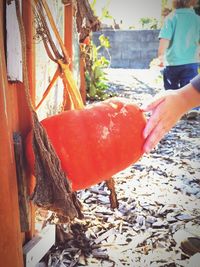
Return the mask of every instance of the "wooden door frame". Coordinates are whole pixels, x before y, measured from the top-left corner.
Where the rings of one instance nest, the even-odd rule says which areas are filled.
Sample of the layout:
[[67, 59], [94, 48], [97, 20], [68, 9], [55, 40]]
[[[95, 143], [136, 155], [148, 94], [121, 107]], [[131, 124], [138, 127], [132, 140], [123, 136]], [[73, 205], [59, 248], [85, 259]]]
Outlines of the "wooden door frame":
[[[0, 252], [1, 265], [8, 267], [23, 267], [23, 245], [34, 237], [35, 231], [35, 207], [30, 203], [30, 230], [22, 234], [20, 227], [20, 221], [18, 199], [18, 195], [16, 169], [14, 156], [13, 141], [12, 135], [14, 131], [19, 131], [24, 139], [31, 127], [31, 115], [27, 105], [24, 87], [24, 84], [19, 82], [8, 82], [6, 64], [5, 42], [6, 34], [4, 22], [5, 20], [5, 9], [6, 1], [0, 1], [0, 86], [0, 120], [1, 124], [0, 135], [0, 175], [1, 179], [0, 194], [0, 227], [1, 231]], [[27, 51], [27, 57], [28, 75], [30, 87], [30, 93], [34, 103], [35, 98], [35, 50], [33, 38], [34, 34], [33, 11], [29, 1], [25, 0], [22, 0], [22, 15], [26, 33]], [[72, 59], [73, 47], [73, 4], [65, 6], [65, 36], [64, 41], [70, 57]], [[25, 169], [28, 182], [28, 189], [30, 195], [33, 191], [33, 178]]]
[[[0, 1], [0, 10], [1, 14], [0, 19], [0, 87], [0, 119], [1, 123], [0, 154], [0, 171], [1, 181], [0, 194], [1, 198], [0, 203], [0, 227], [1, 231], [0, 252], [1, 265], [9, 267], [23, 267], [23, 243], [32, 238], [34, 234], [34, 218], [35, 214], [32, 205], [30, 205], [30, 224], [29, 231], [25, 233], [21, 233], [19, 209], [17, 181], [13, 142], [13, 132], [18, 131], [24, 138], [31, 126], [31, 119], [25, 96], [24, 84], [20, 82], [8, 82], [7, 75], [5, 45], [6, 32], [5, 27], [6, 1]], [[35, 96], [35, 58], [33, 36], [33, 18], [32, 9], [29, 1], [22, 0], [22, 10], [23, 18], [27, 40], [27, 54], [28, 74], [30, 86], [30, 93], [34, 100]], [[29, 192], [32, 192], [31, 183], [31, 179], [30, 175], [27, 175]]]

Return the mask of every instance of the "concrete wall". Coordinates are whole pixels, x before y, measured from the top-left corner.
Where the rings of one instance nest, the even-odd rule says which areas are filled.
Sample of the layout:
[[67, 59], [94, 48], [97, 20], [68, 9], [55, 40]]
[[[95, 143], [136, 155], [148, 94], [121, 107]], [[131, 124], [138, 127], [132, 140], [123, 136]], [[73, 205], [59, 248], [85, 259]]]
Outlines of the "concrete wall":
[[[102, 34], [109, 38], [111, 48], [109, 48], [109, 52], [111, 57], [111, 68], [126, 68], [145, 69], [149, 68], [149, 64], [153, 58], [157, 57], [158, 43], [158, 38], [159, 30], [112, 30], [104, 30], [97, 32], [93, 32], [93, 40], [96, 45], [99, 45], [99, 36]], [[101, 50], [101, 54], [108, 58], [108, 55], [105, 50]]]

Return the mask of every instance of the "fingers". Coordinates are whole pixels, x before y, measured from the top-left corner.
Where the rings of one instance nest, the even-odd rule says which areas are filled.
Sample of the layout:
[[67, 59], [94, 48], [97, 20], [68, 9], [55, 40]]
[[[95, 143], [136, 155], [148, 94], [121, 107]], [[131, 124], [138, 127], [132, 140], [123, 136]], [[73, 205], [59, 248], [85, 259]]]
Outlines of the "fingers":
[[[162, 138], [166, 133], [168, 129], [167, 127], [168, 123], [168, 117], [165, 109], [163, 105], [163, 100], [164, 102], [165, 98], [159, 98], [156, 102], [154, 109], [151, 116], [147, 122], [147, 123], [143, 132], [143, 135], [146, 140], [145, 139], [145, 144], [143, 148], [145, 153], [149, 153], [157, 144]], [[154, 101], [153, 105], [155, 103]]]
[[157, 124], [153, 129], [148, 136], [145, 141], [145, 143], [143, 147], [144, 152], [147, 153], [148, 153], [156, 146], [166, 133], [168, 131], [164, 126], [162, 122], [161, 122]]
[[163, 137], [175, 124], [180, 118], [183, 114], [184, 108], [182, 101], [177, 93], [177, 92], [172, 91], [168, 90], [165, 94], [161, 95], [151, 103], [145, 108], [143, 108], [143, 111], [152, 111], [152, 113], [147, 123], [143, 132], [143, 135], [145, 139], [144, 152], [148, 153], [150, 150], [154, 148], [157, 144]]
[[147, 123], [143, 132], [144, 139], [145, 138], [149, 137], [148, 136], [152, 131], [159, 123], [162, 117], [162, 112], [160, 110], [159, 105], [163, 102], [159, 102], [159, 104], [157, 104], [153, 111], [151, 116], [147, 122]]

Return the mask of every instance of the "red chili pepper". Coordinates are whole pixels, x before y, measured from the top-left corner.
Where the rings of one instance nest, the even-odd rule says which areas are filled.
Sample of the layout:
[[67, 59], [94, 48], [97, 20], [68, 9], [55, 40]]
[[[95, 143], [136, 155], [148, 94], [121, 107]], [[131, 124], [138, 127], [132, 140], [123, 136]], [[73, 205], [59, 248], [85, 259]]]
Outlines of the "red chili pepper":
[[[45, 119], [41, 123], [47, 131], [48, 135], [61, 162], [62, 167], [68, 178], [72, 183], [72, 188], [74, 191], [87, 188], [109, 178], [138, 160], [143, 155], [142, 148], [144, 143], [144, 139], [142, 133], [146, 123], [144, 115], [137, 105], [127, 102], [127, 100], [119, 98], [111, 98], [111, 99], [91, 105], [86, 106], [84, 110], [70, 110]], [[31, 131], [26, 139], [26, 156], [32, 171], [34, 164], [34, 157], [32, 149]]]

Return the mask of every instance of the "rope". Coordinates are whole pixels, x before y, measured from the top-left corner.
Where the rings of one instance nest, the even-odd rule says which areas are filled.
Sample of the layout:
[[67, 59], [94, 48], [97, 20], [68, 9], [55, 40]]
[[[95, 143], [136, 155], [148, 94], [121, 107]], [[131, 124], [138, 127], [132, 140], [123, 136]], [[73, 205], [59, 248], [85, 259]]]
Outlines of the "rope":
[[[44, 43], [45, 48], [50, 59], [57, 63], [59, 68], [60, 72], [59, 76], [62, 78], [64, 89], [67, 88], [68, 92], [63, 96], [68, 96], [71, 102], [73, 108], [78, 109], [84, 109], [84, 104], [80, 92], [76, 84], [71, 71], [69, 67], [70, 59], [67, 52], [63, 42], [60, 36], [48, 6], [45, 0], [37, 1], [39, 0], [34, 0], [35, 6], [35, 11], [37, 15], [38, 22], [37, 33], [41, 36]], [[52, 30], [59, 44], [60, 48], [62, 52], [62, 56], [58, 51], [55, 45], [51, 36], [45, 16], [44, 11], [45, 11], [47, 17]], [[48, 46], [50, 46], [54, 56], [51, 54]], [[43, 102], [45, 96], [44, 96], [40, 102]], [[55, 73], [54, 76], [55, 79]]]

